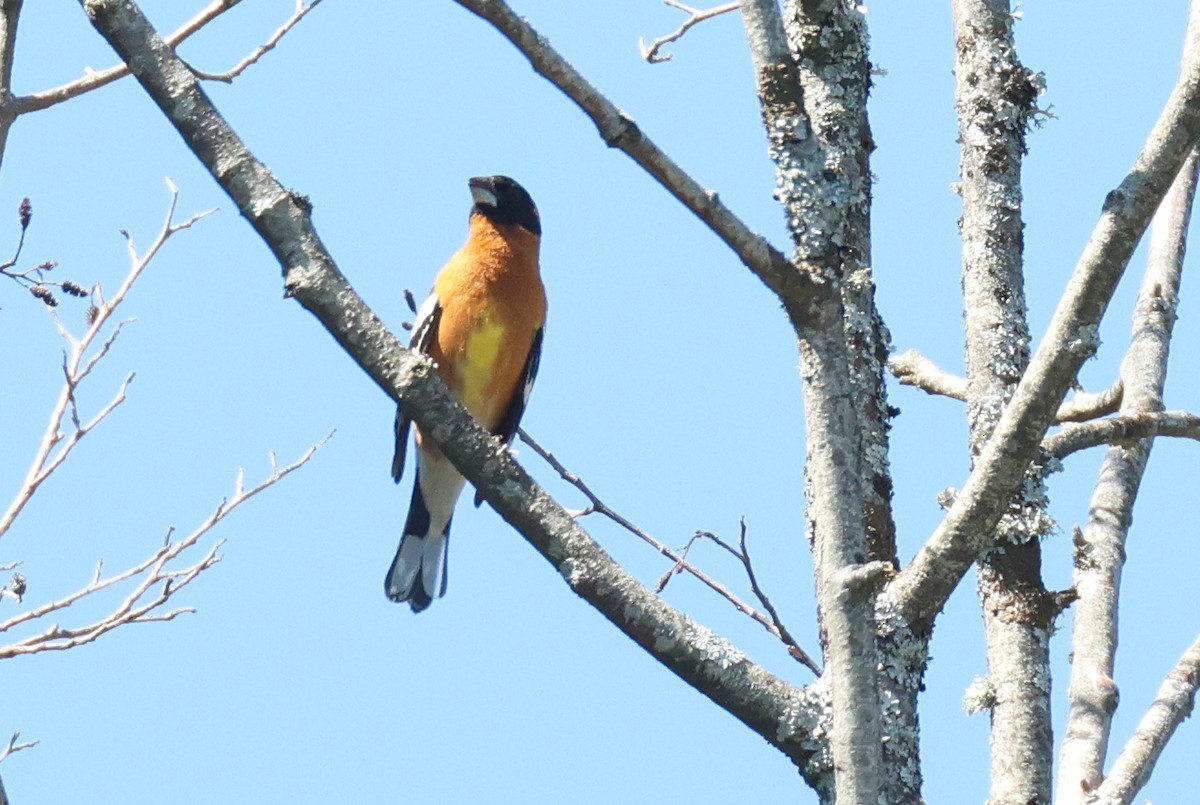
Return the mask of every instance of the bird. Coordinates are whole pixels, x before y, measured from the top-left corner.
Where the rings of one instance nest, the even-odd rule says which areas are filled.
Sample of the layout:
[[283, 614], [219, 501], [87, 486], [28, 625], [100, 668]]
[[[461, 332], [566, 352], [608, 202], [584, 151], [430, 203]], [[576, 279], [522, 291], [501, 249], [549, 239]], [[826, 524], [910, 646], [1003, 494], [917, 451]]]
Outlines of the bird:
[[[410, 347], [431, 357], [438, 373], [474, 418], [507, 446], [512, 440], [525, 410], [539, 366], [548, 303], [540, 274], [541, 219], [529, 192], [509, 176], [473, 176], [467, 183], [472, 197], [466, 242], [449, 260], [436, 277], [432, 293], [421, 306], [413, 326]], [[411, 503], [399, 546], [385, 579], [385, 594], [393, 602], [408, 602], [414, 613], [423, 611], [446, 590], [446, 552], [453, 511], [466, 481], [437, 447], [415, 427], [416, 470]], [[395, 448], [392, 477], [399, 484], [404, 471], [407, 437], [412, 421], [400, 405], [395, 418]]]

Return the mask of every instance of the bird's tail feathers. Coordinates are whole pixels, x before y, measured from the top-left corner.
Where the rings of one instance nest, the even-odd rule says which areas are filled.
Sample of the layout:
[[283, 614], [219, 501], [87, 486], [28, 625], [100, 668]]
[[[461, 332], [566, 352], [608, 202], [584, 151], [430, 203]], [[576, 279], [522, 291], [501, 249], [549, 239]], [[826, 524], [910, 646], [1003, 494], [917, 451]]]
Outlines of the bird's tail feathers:
[[447, 586], [446, 563], [446, 550], [450, 525], [449, 520], [439, 534], [431, 533], [431, 519], [420, 490], [419, 478], [414, 485], [413, 498], [401, 541], [385, 581], [385, 591], [389, 599], [396, 602], [408, 601], [414, 613], [427, 609], [434, 597], [444, 595]]

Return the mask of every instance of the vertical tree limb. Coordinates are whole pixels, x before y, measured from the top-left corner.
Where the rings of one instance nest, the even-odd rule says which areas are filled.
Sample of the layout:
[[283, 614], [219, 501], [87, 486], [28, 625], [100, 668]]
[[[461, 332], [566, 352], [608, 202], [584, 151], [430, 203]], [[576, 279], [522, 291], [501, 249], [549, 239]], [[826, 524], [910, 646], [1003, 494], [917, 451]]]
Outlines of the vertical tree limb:
[[800, 340], [808, 446], [806, 485], [826, 661], [825, 670], [832, 688], [832, 728], [830, 739], [838, 803], [877, 805], [882, 789], [882, 747], [873, 610], [874, 590], [850, 581], [869, 560], [865, 534], [862, 489], [862, 443], [854, 398], [840, 289], [844, 274], [839, 245], [849, 228], [845, 213], [854, 172], [838, 170], [813, 132], [796, 63], [792, 56], [776, 0], [743, 0], [741, 7], [757, 77], [759, 97], [768, 139], [768, 153], [776, 166], [777, 195], [784, 208], [794, 245], [796, 266], [815, 276], [823, 292], [807, 310], [788, 309]]
[[[1023, 276], [1022, 162], [1026, 149], [1025, 138], [1040, 82], [1017, 58], [1012, 30], [1013, 20], [1009, 0], [954, 0], [956, 100], [961, 160], [964, 315], [966, 324], [968, 416], [973, 460], [981, 454], [1030, 359]], [[989, 683], [996, 696], [990, 711], [991, 743], [991, 805], [1032, 805], [1050, 802], [1052, 745], [1049, 646], [1052, 623], [1057, 611], [1042, 582], [1040, 540], [1050, 525], [1043, 480], [1035, 475], [1024, 483], [992, 538], [995, 547], [980, 558], [978, 585], [985, 627]]]
[[1, 0], [0, 5], [0, 165], [5, 152], [8, 134], [17, 116], [14, 94], [12, 90], [12, 79], [18, 26], [23, 0]]

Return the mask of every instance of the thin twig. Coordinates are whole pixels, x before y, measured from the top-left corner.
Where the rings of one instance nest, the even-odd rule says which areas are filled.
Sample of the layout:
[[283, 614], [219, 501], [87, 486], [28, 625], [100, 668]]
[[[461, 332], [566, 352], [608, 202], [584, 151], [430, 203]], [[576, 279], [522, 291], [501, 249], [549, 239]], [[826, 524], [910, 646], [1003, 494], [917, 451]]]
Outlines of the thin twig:
[[[88, 69], [85, 76], [60, 86], [14, 99], [13, 106], [17, 115], [44, 109], [107, 85], [129, 74], [129, 67], [123, 63], [98, 72]], [[278, 43], [279, 39], [322, 0], [314, 0], [306, 8], [297, 0], [297, 9], [280, 30], [228, 73], [211, 75], [197, 71], [197, 75], [208, 79], [228, 82], [258, 60]], [[239, 4], [242, 0], [214, 0], [205, 9], [168, 36], [164, 40], [170, 47], [175, 48], [184, 41], [228, 10]]]
[[[130, 251], [131, 269], [111, 300], [106, 301], [98, 294], [94, 295], [96, 314], [82, 337], [76, 339], [56, 317], [56, 322], [69, 347], [63, 361], [64, 383], [25, 479], [8, 508], [0, 518], [0, 538], [4, 535], [40, 486], [61, 466], [82, 438], [107, 418], [125, 399], [126, 392], [134, 377], [132, 373], [127, 376], [113, 400], [85, 424], [80, 424], [75, 394], [80, 384], [109, 352], [125, 323], [119, 323], [94, 354], [88, 352], [104, 327], [127, 296], [131, 288], [171, 236], [191, 226], [214, 211], [202, 212], [181, 223], [173, 221], [179, 194], [178, 188], [168, 179], [171, 196], [165, 220], [146, 254], [138, 255], [131, 238], [127, 238]], [[68, 415], [71, 420], [70, 435], [64, 435], [63, 427]]]
[[272, 457], [272, 470], [266, 479], [249, 489], [244, 488], [239, 470], [235, 496], [221, 501], [205, 521], [186, 537], [175, 540], [171, 528], [163, 545], [147, 558], [119, 573], [103, 578], [103, 563], [99, 562], [89, 584], [65, 596], [13, 616], [0, 624], [0, 633], [40, 620], [83, 599], [132, 579], [138, 579], [133, 588], [116, 608], [106, 615], [83, 626], [68, 629], [55, 625], [0, 648], [0, 659], [45, 651], [65, 650], [94, 641], [100, 636], [127, 623], [163, 622], [194, 611], [192, 607], [183, 607], [164, 612], [160, 611], [171, 598], [206, 570], [220, 561], [219, 551], [225, 540], [218, 540], [197, 562], [182, 568], [171, 567], [170, 563], [198, 542], [241, 505], [309, 462], [318, 450], [333, 436], [332, 432], [292, 464], [280, 468]]
[[3, 750], [0, 750], [0, 763], [3, 763], [8, 757], [17, 752], [36, 746], [41, 742], [37, 740], [25, 742], [20, 742], [20, 731], [15, 731], [6, 745]]
[[647, 47], [644, 38], [639, 38], [639, 47], [642, 57], [651, 64], [669, 61], [674, 56], [670, 53], [660, 54], [661, 48], [680, 39], [694, 26], [704, 21], [723, 14], [737, 10], [739, 6], [739, 2], [732, 2], [704, 10], [698, 10], [673, 0], [663, 0], [666, 5], [683, 11], [689, 15], [688, 19], [672, 34], [656, 39]]
[[259, 61], [265, 54], [274, 49], [281, 39], [310, 12], [323, 1], [313, 0], [306, 5], [302, 0], [297, 0], [294, 12], [283, 24], [265, 43], [254, 50], [231, 69], [223, 73], [210, 73], [198, 70], [193, 70], [200, 79], [230, 83], [249, 67]]
[[[729, 551], [748, 567], [748, 558], [709, 532], [698, 532], [682, 551], [675, 551], [663, 544], [626, 518], [605, 505], [585, 482], [567, 468], [554, 456], [523, 430], [518, 429], [521, 439], [541, 457], [568, 483], [585, 495], [590, 505], [576, 515], [580, 517], [595, 513], [605, 516], [645, 542], [675, 564], [665, 575], [664, 580], [681, 571], [688, 572], [784, 643], [790, 655], [819, 676], [821, 669], [781, 625], [766, 617], [743, 601], [726, 587], [686, 561], [686, 553], [697, 537], [708, 537]], [[665, 587], [665, 581], [660, 579], [658, 593]], [[777, 620], [777, 615], [772, 611], [772, 617]]]

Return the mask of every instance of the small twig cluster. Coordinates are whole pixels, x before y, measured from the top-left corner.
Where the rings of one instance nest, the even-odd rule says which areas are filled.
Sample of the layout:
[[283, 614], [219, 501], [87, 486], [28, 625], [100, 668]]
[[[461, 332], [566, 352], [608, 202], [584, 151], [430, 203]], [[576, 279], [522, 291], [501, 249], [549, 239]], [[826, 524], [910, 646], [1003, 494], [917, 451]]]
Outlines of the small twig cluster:
[[0, 274], [11, 279], [24, 288], [50, 308], [58, 306], [58, 300], [50, 288], [58, 288], [67, 295], [82, 298], [88, 297], [91, 292], [73, 280], [49, 280], [46, 275], [58, 266], [56, 261], [45, 261], [29, 269], [16, 270], [24, 246], [26, 234], [32, 219], [32, 205], [29, 198], [24, 198], [18, 208], [20, 235], [13, 256], [0, 264]]
[[[739, 548], [735, 548], [712, 532], [698, 531], [681, 550], [673, 550], [606, 505], [581, 478], [565, 467], [554, 454], [547, 450], [522, 429], [518, 429], [521, 440], [528, 445], [559, 474], [562, 479], [582, 493], [590, 503], [585, 509], [573, 513], [576, 518], [599, 514], [613, 521], [645, 542], [675, 564], [660, 578], [655, 588], [656, 593], [662, 593], [672, 576], [686, 571], [784, 643], [789, 655], [819, 676], [822, 668], [799, 645], [783, 624], [777, 612], [760, 586], [753, 569], [746, 545], [746, 525], [743, 517], [740, 529]], [[716, 581], [687, 560], [687, 554], [698, 539], [709, 539], [735, 556], [743, 566], [754, 594], [769, 616], [764, 615], [741, 599], [726, 586]]]
[[648, 46], [643, 39], [639, 39], [639, 48], [643, 59], [652, 64], [666, 62], [672, 58], [674, 54], [661, 52], [664, 46], [679, 40], [694, 26], [704, 21], [723, 14], [737, 10], [739, 6], [739, 2], [730, 2], [705, 10], [699, 10], [688, 6], [674, 0], [664, 0], [665, 4], [689, 14], [688, 18], [674, 33], [655, 39]]

